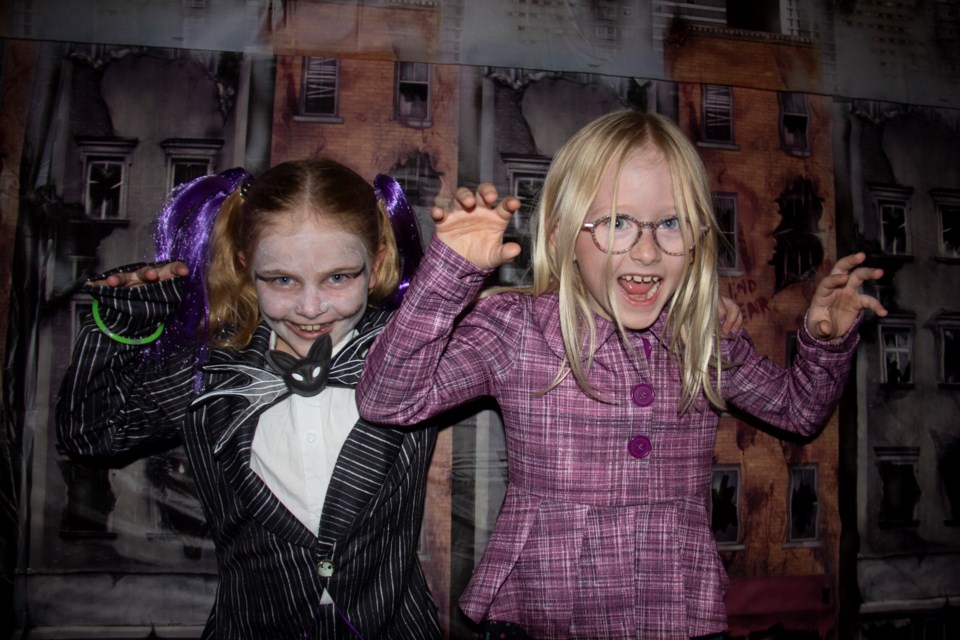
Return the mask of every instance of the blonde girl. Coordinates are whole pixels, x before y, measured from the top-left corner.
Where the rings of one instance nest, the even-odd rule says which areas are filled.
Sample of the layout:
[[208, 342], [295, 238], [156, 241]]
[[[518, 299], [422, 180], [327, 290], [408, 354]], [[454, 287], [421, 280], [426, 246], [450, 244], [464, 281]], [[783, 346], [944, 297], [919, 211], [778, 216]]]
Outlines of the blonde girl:
[[819, 285], [798, 336], [798, 355], [791, 369], [782, 369], [757, 353], [745, 332], [722, 338], [717, 309], [717, 227], [710, 204], [709, 182], [695, 150], [675, 125], [661, 116], [625, 111], [602, 116], [573, 136], [558, 153], [548, 173], [538, 208], [531, 290], [504, 292], [472, 302], [489, 271], [519, 255], [519, 245], [503, 242], [503, 231], [520, 204], [513, 196], [500, 201], [492, 185], [460, 190], [450, 208], [433, 210], [437, 231], [402, 306], [371, 350], [358, 394], [361, 416], [381, 422], [411, 424], [481, 395], [497, 398], [505, 425], [509, 474], [508, 490], [489, 544], [459, 604], [470, 619], [536, 638], [683, 638], [720, 634], [726, 626], [723, 598], [728, 582], [713, 540], [708, 514], [711, 461], [720, 409], [731, 404], [787, 431], [815, 437], [840, 397], [858, 339], [855, 329], [864, 308], [885, 314], [879, 302], [856, 291], [863, 281], [880, 277], [880, 270], [858, 268], [864, 255], [841, 258]]

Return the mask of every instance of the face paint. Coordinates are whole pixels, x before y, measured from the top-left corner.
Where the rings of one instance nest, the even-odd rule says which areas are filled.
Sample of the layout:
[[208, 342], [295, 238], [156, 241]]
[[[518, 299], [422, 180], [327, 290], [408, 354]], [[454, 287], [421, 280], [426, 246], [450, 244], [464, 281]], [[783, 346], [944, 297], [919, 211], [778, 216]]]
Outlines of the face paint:
[[278, 336], [276, 349], [305, 357], [314, 341], [322, 335], [329, 334], [335, 347], [355, 328], [366, 309], [369, 288], [375, 285], [377, 264], [372, 260], [360, 238], [343, 230], [337, 225], [311, 215], [291, 215], [282, 222], [268, 228], [260, 237], [248, 266], [253, 276], [261, 312], [265, 321]]

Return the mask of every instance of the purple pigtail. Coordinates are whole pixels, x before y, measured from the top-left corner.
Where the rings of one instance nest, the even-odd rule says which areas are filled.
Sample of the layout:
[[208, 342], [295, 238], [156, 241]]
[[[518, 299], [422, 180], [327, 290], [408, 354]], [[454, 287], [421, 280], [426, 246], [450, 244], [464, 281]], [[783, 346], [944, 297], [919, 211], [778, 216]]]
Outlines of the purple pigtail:
[[399, 253], [401, 274], [397, 289], [381, 303], [384, 308], [395, 308], [399, 306], [423, 255], [419, 229], [416, 216], [399, 183], [393, 178], [384, 174], [378, 174], [374, 180], [374, 186], [377, 198], [385, 203]]
[[[163, 334], [151, 351], [151, 356], [166, 359], [182, 349], [184, 344], [196, 343], [198, 336], [206, 335], [209, 325], [209, 307], [205, 282], [209, 258], [209, 243], [214, 221], [224, 201], [244, 182], [252, 179], [251, 174], [237, 167], [215, 175], [202, 176], [176, 187], [164, 205], [156, 222], [155, 237], [157, 262], [176, 260], [184, 262], [190, 270], [184, 285], [183, 300], [174, 316], [168, 320]], [[205, 362], [209, 349], [207, 341], [203, 340], [199, 345], [198, 364]]]

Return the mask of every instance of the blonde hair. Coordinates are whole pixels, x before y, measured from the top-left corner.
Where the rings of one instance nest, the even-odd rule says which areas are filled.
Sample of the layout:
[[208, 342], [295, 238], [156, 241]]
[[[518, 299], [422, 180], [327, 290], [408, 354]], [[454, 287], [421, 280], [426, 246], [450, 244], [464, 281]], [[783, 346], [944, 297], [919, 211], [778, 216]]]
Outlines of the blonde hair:
[[[547, 390], [558, 385], [569, 372], [588, 395], [603, 400], [588, 382], [596, 346], [596, 328], [585, 284], [574, 261], [574, 250], [586, 214], [596, 196], [608, 167], [616, 167], [617, 180], [628, 157], [635, 151], [655, 149], [669, 166], [678, 216], [684, 235], [695, 247], [683, 270], [680, 285], [668, 303], [664, 335], [670, 354], [681, 369], [680, 412], [689, 410], [702, 394], [715, 406], [723, 407], [719, 375], [713, 375], [722, 365], [719, 347], [717, 252], [718, 234], [707, 173], [694, 147], [676, 125], [663, 116], [622, 110], [601, 117], [579, 130], [558, 152], [545, 179], [536, 214], [532, 257], [533, 285], [526, 290], [533, 295], [557, 292], [566, 361]], [[610, 305], [625, 345], [631, 348], [615, 305]], [[612, 301], [614, 283], [608, 282], [607, 296]]]
[[219, 347], [240, 348], [248, 345], [260, 320], [259, 305], [253, 280], [249, 271], [240, 261], [240, 254], [252, 256], [264, 231], [283, 217], [306, 209], [321, 219], [336, 223], [345, 231], [361, 239], [372, 261], [382, 247], [386, 252], [379, 268], [377, 282], [369, 293], [369, 303], [375, 306], [393, 292], [400, 280], [400, 264], [396, 242], [383, 203], [377, 200], [373, 186], [352, 170], [330, 159], [311, 158], [276, 165], [263, 173], [243, 189], [239, 189], [225, 200], [215, 221], [210, 242], [210, 264], [206, 281], [209, 304], [211, 345]]

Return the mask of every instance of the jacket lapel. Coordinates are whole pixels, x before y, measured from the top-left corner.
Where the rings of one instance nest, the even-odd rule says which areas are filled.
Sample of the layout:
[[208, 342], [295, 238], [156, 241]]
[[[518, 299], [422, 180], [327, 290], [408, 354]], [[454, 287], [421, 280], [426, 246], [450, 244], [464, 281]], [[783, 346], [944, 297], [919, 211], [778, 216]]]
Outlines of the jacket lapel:
[[[378, 428], [360, 419], [342, 447], [326, 496], [320, 525], [319, 540], [322, 545], [331, 545], [349, 534], [357, 518], [366, 511], [374, 497], [383, 490], [390, 470], [395, 467], [406, 434], [400, 429]], [[359, 383], [364, 361], [370, 347], [385, 325], [390, 313], [386, 311], [371, 311], [358, 326], [358, 336], [339, 352], [332, 363], [329, 385], [353, 388]]]
[[[361, 419], [354, 427], [344, 444], [335, 467], [325, 499], [318, 538], [311, 532], [282, 504], [250, 466], [252, 444], [261, 413], [281, 399], [277, 398], [260, 407], [226, 433], [232, 418], [209, 421], [217, 425], [210, 437], [220, 453], [218, 457], [225, 477], [234, 489], [239, 499], [264, 526], [279, 536], [305, 546], [331, 545], [351, 532], [354, 523], [384, 486], [391, 469], [395, 467], [404, 441], [405, 432], [399, 429], [378, 428]], [[328, 385], [354, 388], [359, 382], [364, 360], [370, 347], [385, 325], [391, 313], [374, 310], [365, 315], [358, 327], [358, 335], [335, 356], [328, 381]], [[236, 376], [227, 372], [227, 366], [233, 362], [261, 368], [265, 367], [264, 354], [269, 347], [270, 329], [261, 323], [256, 331], [250, 345], [240, 352], [211, 352], [210, 365], [225, 365], [212, 375], [211, 381], [213, 388], [224, 383], [223, 375]]]
[[234, 489], [239, 500], [265, 528], [282, 538], [305, 547], [317, 545], [317, 538], [279, 500], [250, 466], [252, 444], [261, 411], [245, 421], [234, 434], [219, 459], [226, 479]]
[[[261, 413], [281, 399], [277, 397], [259, 407], [237, 424], [234, 418], [248, 407], [248, 401], [237, 396], [214, 399], [206, 410], [208, 414], [222, 414], [216, 417], [200, 416], [201, 420], [210, 427], [208, 435], [211, 446], [218, 451], [216, 458], [227, 481], [233, 489], [242, 505], [267, 529], [282, 538], [305, 547], [317, 545], [317, 539], [280, 501], [250, 467], [252, 444]], [[211, 373], [208, 388], [219, 388], [232, 378], [243, 377], [229, 371], [229, 365], [236, 364], [261, 368], [265, 367], [264, 355], [269, 345], [270, 329], [262, 323], [257, 329], [249, 346], [238, 352], [212, 351], [208, 365], [224, 365]]]
[[358, 516], [365, 512], [376, 495], [383, 490], [390, 470], [395, 466], [406, 434], [398, 429], [378, 428], [361, 419], [354, 428], [344, 444], [328, 488], [320, 524], [319, 540], [322, 545], [332, 545], [349, 534]]

